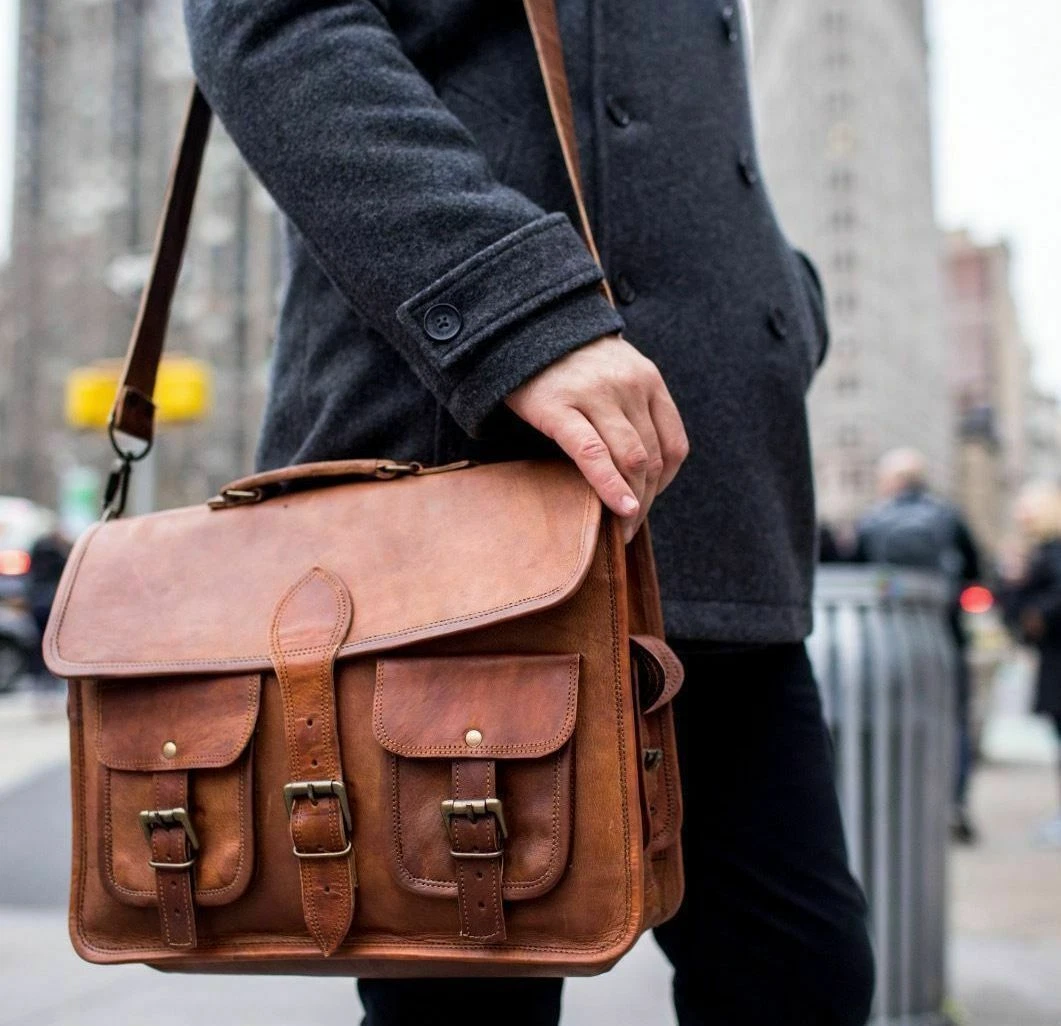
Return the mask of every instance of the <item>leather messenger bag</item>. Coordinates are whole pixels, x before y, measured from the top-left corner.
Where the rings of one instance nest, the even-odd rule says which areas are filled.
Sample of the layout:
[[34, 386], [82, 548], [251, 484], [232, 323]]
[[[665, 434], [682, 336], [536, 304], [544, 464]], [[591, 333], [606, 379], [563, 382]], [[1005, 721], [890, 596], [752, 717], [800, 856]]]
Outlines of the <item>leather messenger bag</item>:
[[[681, 666], [665, 643], [648, 533], [624, 547], [621, 529], [571, 463], [550, 461], [430, 468], [375, 459], [304, 465], [238, 480], [201, 506], [120, 519], [133, 454], [122, 449], [114, 430], [151, 444], [154, 382], [210, 118], [205, 98], [194, 92], [148, 282], [113, 414], [111, 437], [120, 453], [103, 520], [79, 539], [62, 581], [45, 641], [48, 666], [70, 682], [74, 842], [70, 929], [78, 954], [97, 963], [144, 962], [166, 970], [362, 975], [579, 975], [606, 971], [648, 929], [674, 914], [682, 898], [681, 804], [671, 705], [682, 679]], [[579, 186], [571, 113], [552, 0], [525, 0], [547, 90], [590, 246]]]

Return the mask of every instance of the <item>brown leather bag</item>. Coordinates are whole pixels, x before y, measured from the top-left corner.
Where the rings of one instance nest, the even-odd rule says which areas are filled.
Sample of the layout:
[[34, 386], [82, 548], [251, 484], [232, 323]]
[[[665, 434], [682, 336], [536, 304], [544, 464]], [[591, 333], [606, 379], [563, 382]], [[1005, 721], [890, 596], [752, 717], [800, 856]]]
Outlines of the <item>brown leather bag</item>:
[[[70, 921], [76, 951], [94, 963], [142, 961], [171, 970], [376, 975], [578, 975], [607, 970], [646, 929], [672, 916], [682, 899], [681, 804], [671, 707], [683, 670], [665, 643], [648, 532], [624, 548], [621, 529], [573, 466], [559, 461], [427, 469], [378, 459], [296, 467], [241, 479], [202, 506], [127, 519], [110, 516], [79, 539], [61, 585], [45, 641], [48, 666], [70, 681], [74, 858]], [[149, 444], [153, 436], [152, 391], [210, 115], [203, 97], [195, 93], [112, 426]], [[551, 0], [525, 0], [575, 191], [578, 177], [569, 101]], [[108, 491], [110, 514], [119, 513], [132, 455], [126, 453]]]

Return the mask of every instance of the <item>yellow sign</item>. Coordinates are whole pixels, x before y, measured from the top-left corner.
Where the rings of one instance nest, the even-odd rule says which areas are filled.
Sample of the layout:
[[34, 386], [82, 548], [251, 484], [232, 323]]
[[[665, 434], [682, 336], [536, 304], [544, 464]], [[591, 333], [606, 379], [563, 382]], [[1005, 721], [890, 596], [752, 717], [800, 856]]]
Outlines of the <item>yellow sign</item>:
[[[163, 422], [193, 422], [203, 420], [210, 410], [212, 395], [212, 368], [203, 361], [187, 357], [175, 356], [163, 360], [159, 369], [154, 398], [158, 421]], [[70, 426], [81, 429], [100, 429], [106, 427], [117, 390], [122, 365], [116, 362], [102, 362], [95, 365], [76, 369], [69, 374], [66, 383], [65, 405], [66, 419]]]

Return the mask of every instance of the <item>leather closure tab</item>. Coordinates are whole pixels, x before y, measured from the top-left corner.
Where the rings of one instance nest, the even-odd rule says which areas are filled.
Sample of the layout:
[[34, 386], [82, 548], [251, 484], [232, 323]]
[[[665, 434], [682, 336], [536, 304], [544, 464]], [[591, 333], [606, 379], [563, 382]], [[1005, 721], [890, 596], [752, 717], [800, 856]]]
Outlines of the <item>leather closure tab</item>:
[[452, 765], [453, 794], [452, 805], [444, 802], [443, 811], [452, 844], [451, 854], [456, 864], [458, 911], [461, 937], [486, 943], [500, 943], [506, 939], [502, 894], [505, 830], [503, 813], [496, 795], [496, 763], [492, 760], [455, 760]]
[[662, 639], [648, 635], [633, 635], [630, 639], [632, 663], [636, 675], [639, 701], [643, 714], [648, 715], [657, 711], [676, 697], [684, 681], [684, 668], [676, 655]]
[[184, 771], [155, 774], [154, 787], [157, 808], [141, 814], [141, 822], [150, 847], [150, 864], [155, 871], [157, 897], [163, 938], [167, 945], [174, 948], [195, 948], [197, 941], [193, 887], [193, 870], [198, 843], [187, 812], [189, 801], [189, 774]]
[[355, 876], [350, 827], [351, 815], [344, 784], [335, 699], [334, 662], [339, 647], [348, 632], [352, 618], [352, 603], [346, 587], [335, 575], [320, 567], [314, 567], [289, 589], [276, 608], [270, 633], [270, 650], [281, 693], [290, 782], [283, 791], [289, 813], [293, 852], [299, 863], [303, 908], [307, 927], [325, 956], [334, 954], [347, 934], [353, 919]]

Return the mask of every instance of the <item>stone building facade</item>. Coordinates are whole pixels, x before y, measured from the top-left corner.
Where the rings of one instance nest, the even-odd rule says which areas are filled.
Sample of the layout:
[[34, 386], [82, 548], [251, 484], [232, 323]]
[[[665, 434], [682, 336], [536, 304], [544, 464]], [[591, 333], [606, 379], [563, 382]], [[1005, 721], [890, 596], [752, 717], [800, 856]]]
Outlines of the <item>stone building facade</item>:
[[[0, 492], [22, 494], [54, 506], [59, 479], [70, 466], [108, 466], [110, 449], [104, 435], [75, 433], [63, 422], [64, 386], [71, 369], [123, 354], [146, 271], [173, 148], [191, 82], [179, 3], [168, 0], [22, 0], [19, 33], [15, 198], [7, 292], [6, 350], [0, 357], [8, 372], [0, 383]], [[157, 444], [158, 506], [199, 501], [221, 482], [248, 469], [263, 396], [279, 277], [280, 244], [274, 208], [221, 131], [215, 127], [182, 279], [174, 307], [169, 349], [204, 358], [214, 369], [213, 413], [201, 425], [164, 427]]]
[[823, 520], [848, 525], [874, 500], [876, 460], [891, 447], [913, 444], [927, 454], [934, 483], [943, 492], [954, 493], [953, 411], [948, 400], [948, 348], [942, 323], [940, 249], [933, 208], [927, 48], [922, 0], [751, 0], [756, 17], [754, 81], [763, 163], [780, 217], [794, 243], [808, 251], [821, 270], [829, 299], [833, 349], [811, 393], [811, 424], [820, 507]]

